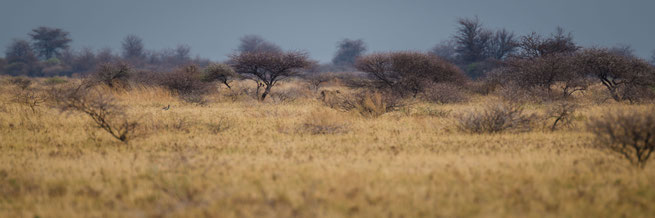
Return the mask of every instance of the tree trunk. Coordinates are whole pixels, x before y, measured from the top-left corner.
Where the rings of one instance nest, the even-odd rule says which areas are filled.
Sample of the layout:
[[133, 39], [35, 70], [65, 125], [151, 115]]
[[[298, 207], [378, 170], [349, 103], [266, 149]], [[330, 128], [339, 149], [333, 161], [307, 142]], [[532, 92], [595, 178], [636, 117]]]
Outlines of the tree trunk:
[[260, 101], [264, 101], [266, 97], [269, 93], [272, 87], [272, 85], [266, 85], [266, 87], [261, 97]]

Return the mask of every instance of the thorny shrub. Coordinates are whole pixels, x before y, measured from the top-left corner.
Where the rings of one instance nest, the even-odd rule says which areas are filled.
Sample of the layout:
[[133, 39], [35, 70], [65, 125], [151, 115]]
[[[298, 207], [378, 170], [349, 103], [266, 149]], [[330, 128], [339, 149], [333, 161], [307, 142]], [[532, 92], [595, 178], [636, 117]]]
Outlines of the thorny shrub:
[[611, 111], [607, 111], [601, 116], [591, 118], [587, 125], [588, 129], [595, 135], [596, 145], [599, 148], [608, 150], [619, 154], [635, 166], [642, 168], [646, 166], [648, 160], [655, 148], [655, 108], [651, 107], [646, 111], [621, 111], [617, 110]]
[[536, 117], [534, 114], [526, 114], [521, 106], [517, 104], [506, 103], [491, 103], [481, 110], [473, 110], [456, 116], [458, 128], [462, 131], [472, 133], [497, 133], [510, 130], [520, 132], [529, 131], [531, 128], [531, 124]]
[[58, 88], [51, 90], [52, 98], [56, 105], [63, 111], [68, 111], [81, 112], [91, 118], [97, 126], [115, 138], [122, 142], [126, 143], [135, 136], [135, 129], [139, 123], [129, 118], [125, 112], [125, 108], [117, 104], [112, 96], [105, 90], [101, 90], [96, 87], [84, 85], [72, 85]]

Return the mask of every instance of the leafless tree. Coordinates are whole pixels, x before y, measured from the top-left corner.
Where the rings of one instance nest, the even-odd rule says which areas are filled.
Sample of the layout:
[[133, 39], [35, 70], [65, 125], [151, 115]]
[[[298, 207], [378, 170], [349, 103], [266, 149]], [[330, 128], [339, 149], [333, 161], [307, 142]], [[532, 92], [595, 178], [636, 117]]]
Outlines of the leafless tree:
[[650, 108], [650, 110], [644, 111], [608, 111], [601, 117], [595, 117], [590, 120], [587, 125], [588, 129], [596, 136], [596, 145], [600, 148], [609, 150], [617, 153], [629, 160], [631, 164], [641, 168], [645, 167], [649, 158], [655, 149], [655, 108]]
[[[573, 61], [573, 55], [564, 53], [560, 53], [531, 59], [511, 58], [505, 62], [502, 68], [496, 71], [494, 76], [501, 80], [503, 84], [508, 84], [517, 85], [523, 89], [529, 90], [537, 88], [551, 93], [552, 89], [556, 84], [560, 84], [563, 97], [567, 97], [575, 92], [585, 90], [589, 85], [586, 79], [586, 75], [576, 70], [575, 64]], [[551, 96], [543, 96], [546, 97], [553, 97]]]
[[571, 125], [573, 120], [573, 116], [575, 112], [578, 107], [575, 103], [563, 101], [561, 102], [557, 102], [550, 105], [547, 109], [546, 114], [547, 118], [552, 118], [554, 120], [550, 128], [551, 131], [555, 131], [558, 125]]
[[333, 64], [339, 66], [351, 66], [355, 63], [356, 58], [363, 54], [366, 50], [366, 45], [362, 39], [353, 40], [349, 39], [343, 39], [336, 44], [338, 49], [332, 61]]
[[69, 33], [58, 28], [43, 27], [39, 27], [34, 29], [29, 34], [34, 42], [33, 45], [36, 50], [41, 57], [48, 59], [55, 57], [60, 54], [60, 51], [69, 47], [69, 43], [72, 41], [69, 37]]
[[652, 92], [649, 87], [655, 85], [655, 71], [654, 67], [643, 60], [633, 57], [628, 57], [614, 53], [606, 49], [590, 48], [578, 53], [575, 58], [575, 64], [578, 70], [582, 73], [597, 78], [609, 91], [613, 99], [617, 101], [628, 100], [632, 102], [640, 98], [641, 91]]
[[364, 56], [359, 58], [355, 65], [357, 69], [368, 74], [377, 83], [379, 88], [387, 88], [402, 96], [408, 93], [414, 96], [423, 91], [430, 83], [449, 82], [461, 83], [465, 81], [466, 77], [462, 71], [454, 65], [439, 57], [434, 55], [416, 52], [393, 52], [389, 53], [377, 53]]
[[98, 63], [105, 63], [114, 62], [117, 58], [113, 53], [111, 49], [109, 48], [103, 48], [97, 53], [96, 58]]
[[74, 85], [51, 89], [52, 98], [57, 106], [63, 111], [72, 111], [84, 113], [90, 117], [98, 127], [109, 133], [113, 137], [125, 143], [132, 139], [135, 135], [135, 129], [138, 123], [128, 117], [123, 107], [117, 104], [112, 96], [102, 91], [83, 84], [81, 85]]
[[145, 57], [145, 52], [143, 42], [141, 38], [135, 35], [128, 35], [123, 39], [122, 46], [122, 54], [123, 58], [130, 60], [139, 60]]
[[651, 64], [654, 65], [655, 65], [655, 50], [653, 50], [651, 56]]
[[573, 35], [569, 32], [568, 34], [562, 27], [557, 27], [555, 33], [553, 33], [548, 37], [546, 38], [534, 32], [528, 35], [522, 37], [520, 43], [520, 48], [519, 57], [524, 58], [534, 58], [560, 53], [564, 53], [571, 54], [577, 51], [580, 47], [576, 45], [573, 39]]
[[303, 52], [281, 52], [258, 51], [254, 52], [243, 52], [230, 55], [230, 59], [229, 63], [237, 73], [255, 81], [259, 84], [263, 84], [265, 89], [261, 96], [260, 100], [263, 101], [270, 92], [272, 87], [280, 80], [298, 74], [300, 70], [313, 65], [314, 63], [308, 59], [307, 53]]
[[246, 35], [240, 38], [240, 44], [238, 48], [238, 52], [242, 53], [249, 52], [282, 52], [282, 49], [278, 46], [272, 43], [267, 41], [258, 35]]

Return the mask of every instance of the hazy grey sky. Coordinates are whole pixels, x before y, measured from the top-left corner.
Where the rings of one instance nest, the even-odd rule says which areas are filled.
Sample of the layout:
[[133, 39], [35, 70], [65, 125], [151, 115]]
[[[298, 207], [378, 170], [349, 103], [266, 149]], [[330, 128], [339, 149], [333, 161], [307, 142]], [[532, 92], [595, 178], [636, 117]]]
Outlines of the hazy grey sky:
[[639, 56], [647, 57], [655, 47], [655, 27], [655, 0], [410, 0], [399, 1], [363, 0], [236, 0], [232, 1], [186, 0], [0, 0], [0, 46], [5, 47], [15, 38], [26, 38], [31, 29], [40, 26], [58, 27], [69, 31], [73, 39], [73, 47], [78, 48], [86, 46], [98, 49], [108, 46], [118, 53], [121, 39], [128, 34], [134, 34], [143, 38], [147, 48], [157, 50], [183, 44], [191, 45], [192, 53], [215, 60], [222, 60], [237, 47], [239, 37], [248, 34], [258, 34], [286, 49], [301, 49], [309, 51], [312, 57], [323, 62], [329, 61], [335, 52], [335, 43], [342, 38], [363, 38], [369, 47], [369, 51], [412, 50], [427, 50], [439, 42], [450, 37], [454, 31], [456, 18], [477, 16], [490, 28], [504, 27], [519, 34], [524, 34], [534, 31], [545, 34], [552, 32], [557, 25], [573, 32], [577, 42], [587, 46], [613, 46], [619, 44], [631, 44]]

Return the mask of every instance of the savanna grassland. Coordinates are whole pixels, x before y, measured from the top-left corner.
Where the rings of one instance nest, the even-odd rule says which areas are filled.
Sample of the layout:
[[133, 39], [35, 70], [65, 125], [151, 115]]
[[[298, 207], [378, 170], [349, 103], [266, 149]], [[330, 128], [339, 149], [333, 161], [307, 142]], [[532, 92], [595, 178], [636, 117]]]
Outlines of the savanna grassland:
[[[500, 101], [496, 95], [469, 94], [471, 99], [462, 103], [435, 104], [417, 100], [377, 117], [363, 116], [358, 112], [332, 109], [319, 100], [319, 92], [308, 90], [301, 80], [285, 80], [275, 87], [270, 98], [263, 102], [241, 95], [230, 95], [231, 91], [224, 87], [206, 97], [206, 103], [187, 103], [165, 89], [152, 86], [135, 86], [126, 90], [102, 89], [125, 107], [129, 116], [137, 120], [136, 134], [127, 144], [115, 139], [82, 113], [62, 111], [46, 102], [37, 105], [34, 110], [13, 100], [14, 85], [4, 82], [0, 92], [0, 217], [652, 217], [655, 213], [655, 167], [636, 168], [620, 156], [594, 147], [594, 136], [585, 129], [588, 118], [601, 115], [607, 110], [650, 110], [651, 105], [608, 102], [597, 104], [586, 95], [574, 96], [579, 105], [570, 123], [551, 132], [552, 119], [534, 118], [529, 131], [474, 134], [459, 130], [456, 119], [461, 114]], [[525, 112], [544, 118], [548, 103], [524, 103]], [[335, 82], [321, 89], [346, 92], [350, 89]], [[238, 90], [255, 84], [249, 81], [235, 81], [232, 90]], [[286, 89], [303, 95], [281, 97]], [[45, 79], [38, 79], [32, 86], [45, 87]]]

